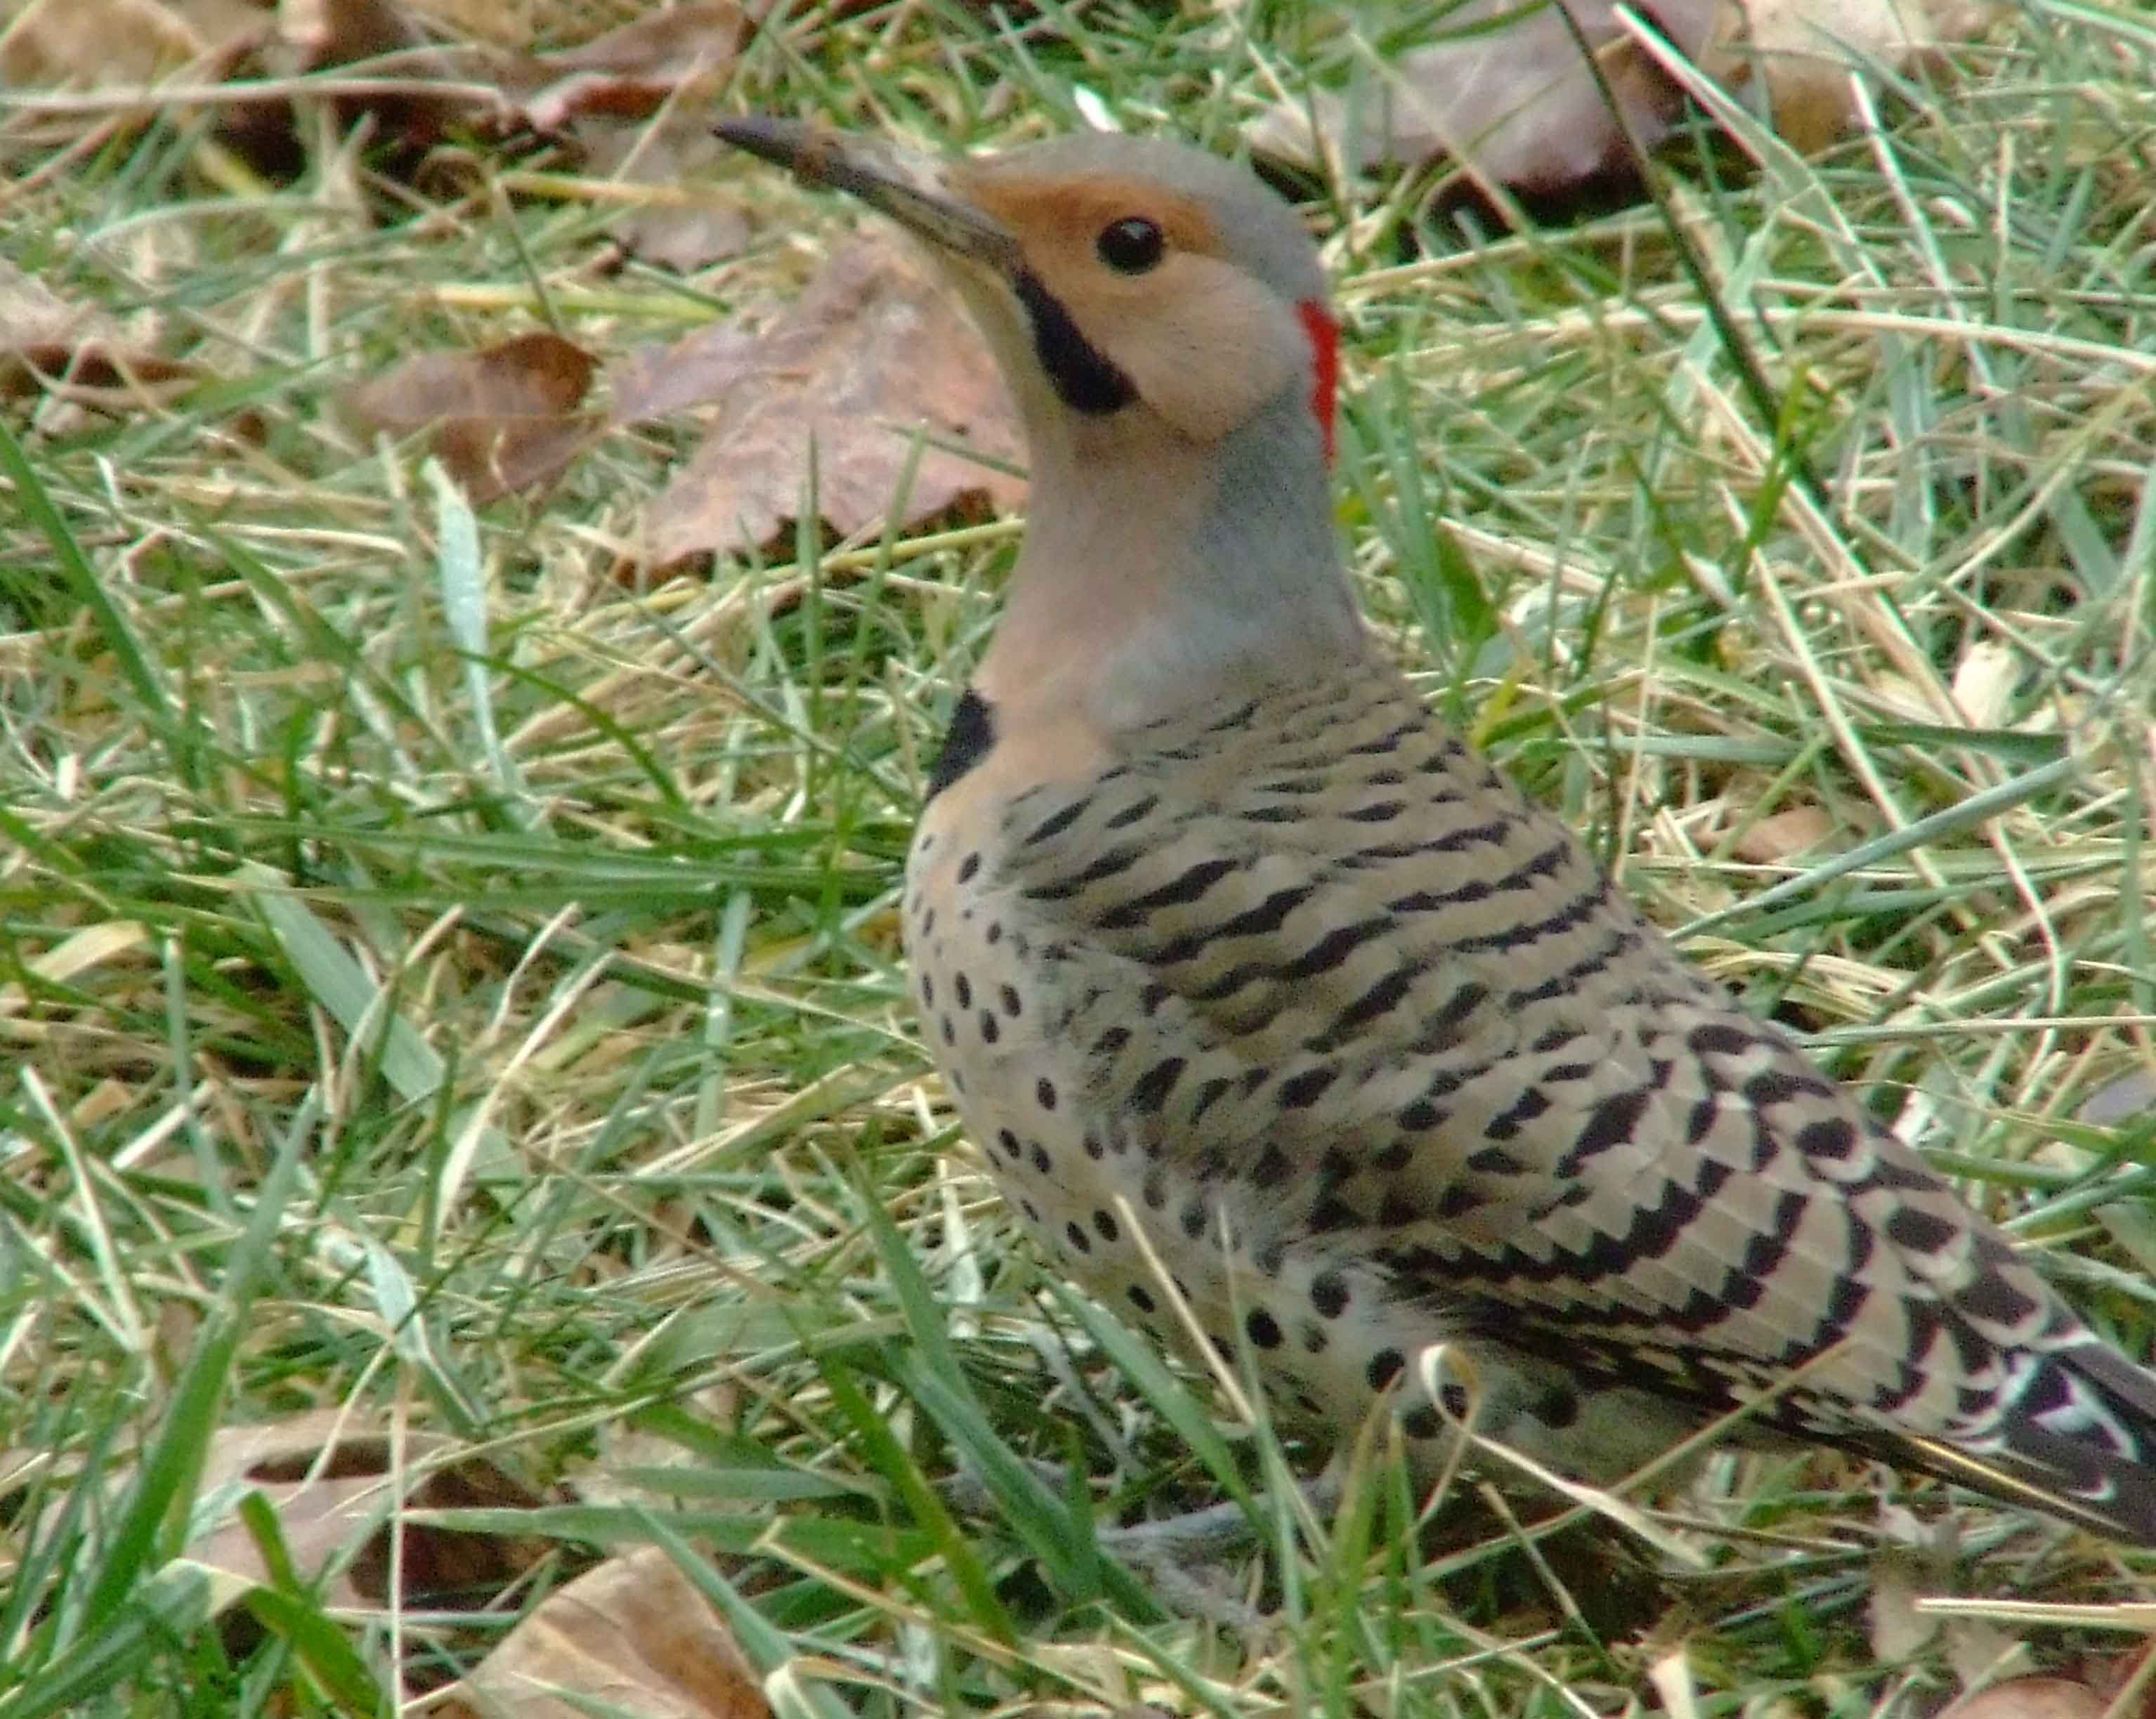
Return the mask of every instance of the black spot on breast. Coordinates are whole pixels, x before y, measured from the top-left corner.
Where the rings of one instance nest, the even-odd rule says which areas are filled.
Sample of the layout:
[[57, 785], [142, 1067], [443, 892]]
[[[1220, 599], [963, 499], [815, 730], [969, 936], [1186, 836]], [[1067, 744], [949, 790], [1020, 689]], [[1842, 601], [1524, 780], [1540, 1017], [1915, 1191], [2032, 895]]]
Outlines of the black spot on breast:
[[1285, 1109], [1301, 1109], [1312, 1106], [1337, 1079], [1338, 1072], [1335, 1068], [1319, 1065], [1284, 1080], [1277, 1090], [1276, 1101]]
[[1127, 1292], [1129, 1300], [1141, 1312], [1150, 1313], [1155, 1310], [1156, 1301], [1149, 1291], [1141, 1285], [1131, 1285]]
[[1045, 1075], [1036, 1081], [1036, 1099], [1041, 1108], [1046, 1111], [1055, 1111], [1058, 1102], [1058, 1094], [1053, 1083]]
[[1163, 1108], [1187, 1065], [1184, 1058], [1172, 1055], [1154, 1065], [1134, 1082], [1129, 1095], [1130, 1106], [1141, 1114], [1155, 1114]]
[[1036, 1142], [1031, 1147], [1031, 1156], [1033, 1165], [1036, 1171], [1045, 1175], [1051, 1172], [1052, 1160], [1044, 1147]]
[[954, 991], [958, 1007], [962, 1009], [970, 1008], [973, 1004], [973, 991], [968, 978], [962, 972], [956, 977], [954, 983]]
[[1028, 846], [1049, 839], [1061, 833], [1081, 817], [1091, 803], [1090, 799], [1082, 798], [1070, 803], [1051, 815], [1026, 835], [1024, 841]]
[[1119, 1239], [1120, 1227], [1113, 1214], [1104, 1208], [1096, 1208], [1093, 1214], [1094, 1228], [1103, 1241], [1112, 1244]]
[[1401, 1352], [1394, 1348], [1388, 1348], [1379, 1352], [1372, 1357], [1367, 1370], [1368, 1381], [1372, 1391], [1381, 1391], [1388, 1388], [1405, 1369], [1405, 1359]]
[[1410, 1410], [1400, 1417], [1400, 1424], [1403, 1429], [1409, 1438], [1419, 1439], [1429, 1439], [1437, 1438], [1443, 1430], [1443, 1421], [1434, 1408], [1425, 1404]]
[[1580, 1402], [1575, 1392], [1562, 1387], [1553, 1387], [1536, 1402], [1533, 1410], [1536, 1418], [1552, 1429], [1560, 1430], [1568, 1428], [1577, 1421], [1580, 1412]]
[[1268, 1350], [1278, 1347], [1282, 1341], [1282, 1332], [1277, 1322], [1270, 1312], [1261, 1307], [1252, 1311], [1246, 1317], [1245, 1329], [1251, 1342], [1257, 1347]]
[[1322, 1234], [1342, 1229], [1358, 1226], [1361, 1222], [1360, 1214], [1343, 1201], [1328, 1196], [1321, 1198], [1313, 1205], [1308, 1220], [1310, 1230], [1315, 1234]]
[[1091, 1240], [1083, 1229], [1074, 1220], [1066, 1224], [1066, 1234], [1072, 1247], [1080, 1253], [1089, 1253], [1091, 1249]]
[[969, 884], [979, 873], [982, 863], [981, 856], [977, 850], [968, 854], [960, 865], [957, 875], [957, 881], [962, 885]]
[[942, 747], [932, 767], [927, 785], [927, 797], [931, 799], [969, 772], [990, 750], [995, 741], [991, 707], [970, 687], [962, 695], [954, 709]]
[[1327, 1319], [1337, 1318], [1346, 1310], [1350, 1300], [1350, 1292], [1343, 1278], [1335, 1272], [1324, 1270], [1313, 1278], [1310, 1288], [1311, 1302], [1317, 1312]]

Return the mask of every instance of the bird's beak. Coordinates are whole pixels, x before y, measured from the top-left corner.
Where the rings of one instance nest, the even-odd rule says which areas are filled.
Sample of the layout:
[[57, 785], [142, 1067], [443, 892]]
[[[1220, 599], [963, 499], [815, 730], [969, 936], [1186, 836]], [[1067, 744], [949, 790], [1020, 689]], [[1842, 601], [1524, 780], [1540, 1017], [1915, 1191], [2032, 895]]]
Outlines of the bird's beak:
[[721, 121], [714, 129], [721, 140], [791, 171], [804, 182], [850, 192], [942, 251], [985, 264], [1007, 277], [1019, 268], [1019, 241], [1004, 225], [949, 191], [944, 163], [932, 157], [885, 141], [830, 132], [798, 121], [754, 115]]

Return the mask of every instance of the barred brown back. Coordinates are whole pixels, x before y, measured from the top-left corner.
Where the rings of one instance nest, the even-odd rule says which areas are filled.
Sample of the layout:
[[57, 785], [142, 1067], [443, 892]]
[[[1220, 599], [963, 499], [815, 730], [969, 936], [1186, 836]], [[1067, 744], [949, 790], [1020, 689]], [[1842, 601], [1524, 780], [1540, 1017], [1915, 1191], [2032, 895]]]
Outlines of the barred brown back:
[[[1999, 1235], [1789, 1043], [1688, 970], [1567, 832], [1428, 718], [1403, 680], [1377, 669], [1226, 702], [1132, 735], [1111, 766], [1060, 783], [1005, 779], [985, 706], [964, 758], [925, 817], [911, 864], [907, 932], [928, 1039], [1009, 1197], [1072, 1277], [1172, 1343], [1171, 1285], [1223, 1346], [1245, 1339], [1284, 1409], [1344, 1434], [1424, 1345], [1450, 1341], [1476, 1359], [1486, 1430], [1585, 1475], [1614, 1477], [1702, 1420], [1804, 1374], [1758, 1411], [1774, 1429], [1874, 1450], [2143, 1540], [2156, 1540], [2156, 1388], [2087, 1331]], [[1435, 1440], [1442, 1424], [1408, 1381], [1408, 1432]], [[1141, 1225], [1168, 1275], [1165, 1284], [1132, 1243]]]

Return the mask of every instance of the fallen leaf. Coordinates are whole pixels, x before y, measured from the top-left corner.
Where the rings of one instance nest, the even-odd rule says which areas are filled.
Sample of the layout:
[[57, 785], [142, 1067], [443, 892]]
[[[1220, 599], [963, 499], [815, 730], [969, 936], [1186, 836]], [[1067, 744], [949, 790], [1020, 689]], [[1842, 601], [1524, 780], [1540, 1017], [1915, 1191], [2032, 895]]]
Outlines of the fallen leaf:
[[597, 438], [599, 419], [575, 411], [590, 386], [595, 361], [580, 347], [551, 332], [534, 331], [478, 351], [422, 353], [346, 393], [345, 416], [361, 432], [402, 437], [433, 425], [434, 450], [478, 504], [550, 480]]
[[[1351, 100], [1320, 92], [1312, 106], [1320, 131], [1352, 168], [1391, 162], [1413, 167], [1445, 156], [1486, 181], [1530, 192], [1557, 192], [1629, 164], [1629, 153], [1563, 17], [1551, 5], [1523, 9], [1512, 0], [1471, 0], [1445, 10], [1441, 36], [1401, 53]], [[1682, 108], [1682, 91], [1620, 26], [1612, 0], [1560, 0], [1594, 49], [1630, 126], [1645, 144], [1660, 141]], [[1717, 0], [1664, 0], [1640, 9], [1683, 54], [1695, 58], [1715, 38]], [[1254, 147], [1305, 162], [1317, 158], [1307, 111], [1286, 106], [1268, 113], [1252, 135]]]
[[2014, 693], [2023, 671], [2015, 649], [1999, 640], [1977, 639], [1969, 645], [1954, 670], [1952, 684], [1954, 701], [1971, 726], [1981, 729], [2004, 726], [2011, 715]]
[[108, 88], [146, 85], [216, 52], [220, 45], [263, 26], [265, 14], [245, 0], [33, 0], [13, 9], [14, 15], [0, 31], [0, 83], [18, 87], [60, 84]]
[[2107, 1703], [2087, 1685], [2061, 1677], [2029, 1676], [1994, 1684], [1949, 1706], [1940, 1716], [1940, 1719], [2101, 1719]]
[[1950, 1581], [1951, 1568], [1939, 1555], [1939, 1547], [1919, 1521], [1907, 1509], [1882, 1502], [1879, 1507], [1880, 1534], [1867, 1564], [1871, 1591], [1868, 1617], [1870, 1645], [1875, 1661], [1892, 1665], [1913, 1659], [1938, 1634], [1940, 1620], [1919, 1610], [1917, 1600]]
[[[1553, 6], [1519, 8], [1511, 0], [1473, 0], [1445, 10], [1441, 36], [1401, 52], [1350, 97], [1320, 91], [1311, 105], [1272, 109], [1252, 129], [1255, 148], [1307, 164], [1322, 153], [1310, 123], [1353, 169], [1389, 161], [1413, 167], [1447, 157], [1479, 178], [1532, 193], [1560, 192], [1632, 165], [1631, 152], [1563, 16]], [[1635, 8], [1676, 52], [1734, 90], [1758, 92], [1778, 134], [1802, 151], [1829, 144], [1857, 118], [1851, 71], [1872, 85], [1948, 45], [1983, 33], [2005, 9], [1994, 0], [1664, 0]], [[1686, 90], [1620, 22], [1613, 0], [1558, 0], [1593, 51], [1631, 135], [1645, 147], [1662, 141], [1684, 108]]]
[[572, 49], [535, 57], [531, 69], [548, 81], [522, 96], [522, 110], [529, 124], [543, 132], [558, 130], [572, 116], [596, 114], [635, 118], [648, 116], [670, 98], [686, 105], [701, 105], [716, 94], [730, 72], [749, 31], [750, 19], [741, 6], [720, 0], [720, 3], [689, 4], [639, 18]]
[[663, 1548], [647, 1547], [599, 1565], [547, 1597], [452, 1693], [448, 1704], [474, 1714], [526, 1719], [577, 1719], [597, 1711], [630, 1711], [653, 1719], [770, 1719], [758, 1679], [711, 1607]]
[[2121, 1127], [2156, 1111], [2156, 1070], [2141, 1068], [2131, 1070], [2100, 1088], [2083, 1103], [2076, 1113], [2077, 1121], [2097, 1126]]
[[701, 113], [692, 119], [659, 126], [596, 119], [578, 121], [572, 134], [585, 150], [588, 175], [605, 178], [610, 187], [629, 187], [623, 212], [609, 223], [609, 231], [622, 247], [641, 260], [689, 275], [743, 251], [752, 234], [745, 207], [713, 171], [729, 153]]
[[1790, 807], [1757, 820], [1743, 831], [1732, 845], [1732, 856], [1747, 864], [1771, 865], [1784, 862], [1816, 847], [1829, 839], [1837, 828], [1835, 818], [1822, 807], [1807, 804]]
[[[813, 468], [822, 521], [848, 537], [884, 521], [914, 454], [916, 434], [969, 444], [991, 460], [1015, 461], [1023, 444], [1009, 398], [983, 341], [955, 303], [911, 251], [880, 237], [857, 240], [834, 256], [778, 325], [753, 341], [725, 330], [702, 331], [661, 356], [641, 355], [616, 385], [614, 420], [623, 423], [682, 409], [691, 393], [685, 374], [654, 381], [667, 366], [695, 372], [694, 393], [718, 409], [703, 444], [652, 506], [646, 522], [652, 562], [663, 567], [701, 552], [726, 552], [770, 541], [801, 506]], [[899, 526], [909, 527], [967, 504], [1019, 505], [1024, 484], [1005, 472], [932, 445], [921, 449]]]
[[513, 105], [503, 96], [485, 94], [516, 76], [526, 57], [470, 43], [444, 44], [401, 0], [280, 0], [279, 40], [283, 53], [280, 69], [304, 74], [359, 65], [400, 87], [338, 98], [337, 110], [347, 124], [363, 114], [372, 119], [378, 133], [414, 151], [423, 151], [459, 126], [501, 126], [513, 121]]
[[201, 374], [198, 367], [157, 353], [126, 338], [117, 321], [94, 306], [69, 304], [38, 280], [0, 259], [0, 399], [40, 392], [104, 412], [158, 407], [191, 387]]
[[669, 346], [648, 346], [629, 351], [608, 372], [613, 422], [619, 425], [653, 423], [713, 403], [724, 403], [730, 392], [755, 373], [762, 355], [769, 350], [758, 338], [728, 324], [711, 323]]
[[1994, 0], [1732, 0], [1733, 17], [1702, 64], [1710, 74], [1733, 88], [1763, 85], [1776, 133], [1801, 151], [1825, 147], [1848, 130], [1860, 117], [1851, 80], [1855, 76], [1876, 92], [1884, 74], [1902, 72], [1950, 44], [1982, 36], [2008, 9]]
[[[264, 1424], [222, 1429], [213, 1438], [199, 1493], [206, 1498], [226, 1489], [260, 1491], [277, 1513], [280, 1533], [300, 1579], [311, 1580], [359, 1537], [366, 1540], [328, 1590], [330, 1604], [377, 1607], [388, 1600], [391, 1562], [388, 1531], [381, 1516], [393, 1476], [391, 1439], [383, 1431], [352, 1426], [339, 1411], [324, 1410]], [[405, 1524], [401, 1550], [403, 1603], [442, 1606], [464, 1599], [483, 1604], [546, 1553], [551, 1542]], [[469, 1458], [426, 1468], [401, 1501], [408, 1508], [532, 1507], [540, 1501], [489, 1462]], [[195, 1561], [259, 1587], [270, 1581], [253, 1537], [242, 1523], [228, 1516], [189, 1552]], [[413, 1431], [404, 1437], [403, 1460], [414, 1468], [434, 1463], [453, 1446], [440, 1435]]]

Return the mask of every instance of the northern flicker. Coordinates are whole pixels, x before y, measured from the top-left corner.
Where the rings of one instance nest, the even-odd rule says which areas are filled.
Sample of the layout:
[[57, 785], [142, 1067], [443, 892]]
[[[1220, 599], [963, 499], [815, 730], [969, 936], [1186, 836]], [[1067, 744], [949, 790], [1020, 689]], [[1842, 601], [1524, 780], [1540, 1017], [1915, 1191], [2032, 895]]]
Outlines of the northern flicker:
[[1328, 496], [1337, 336], [1317, 254], [1293, 212], [1245, 170], [1176, 143], [1089, 134], [952, 162], [756, 118], [720, 127], [734, 144], [866, 201], [924, 240], [979, 321], [1021, 410], [1031, 459], [1029, 529], [996, 635], [956, 710], [908, 862], [903, 926], [924, 1035], [997, 1179], [1056, 1267], [1172, 1347], [1181, 1341], [1180, 1297], [1214, 1343], [1251, 1356], [1281, 1412], [1344, 1438], [1386, 1393], [1410, 1445], [1434, 1464], [1448, 1431], [1415, 1358], [1439, 1343], [1472, 1362], [1481, 1429], [1546, 1464], [1592, 1479], [1620, 1476], [1706, 1421], [1751, 1402], [1754, 1429], [1851, 1447], [2026, 1503], [2122, 1539], [2156, 1545], [2156, 1381], [2091, 1332], [1998, 1233], [1780, 1033], [1687, 967], [1574, 839], [1439, 725], [1364, 630], [1342, 570]]

